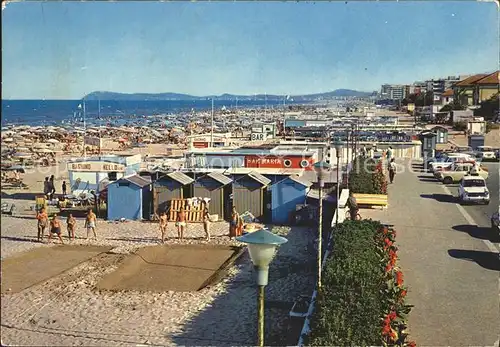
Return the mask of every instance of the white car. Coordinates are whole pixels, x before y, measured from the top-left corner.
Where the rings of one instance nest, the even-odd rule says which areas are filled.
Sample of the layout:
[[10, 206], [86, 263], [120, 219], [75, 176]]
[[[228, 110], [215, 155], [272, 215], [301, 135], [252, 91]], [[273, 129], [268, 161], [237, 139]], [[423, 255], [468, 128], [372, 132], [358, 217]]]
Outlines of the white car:
[[493, 160], [493, 161], [497, 159], [496, 156], [495, 149], [494, 151], [493, 147], [487, 146], [479, 146], [477, 147], [476, 156], [477, 158], [483, 160]]
[[469, 175], [467, 175], [462, 178], [458, 189], [458, 199], [461, 204], [466, 203], [480, 203], [489, 204], [490, 200], [490, 194], [486, 184], [486, 180], [482, 177], [473, 172]]
[[475, 158], [469, 155], [465, 154], [461, 154], [457, 155], [454, 155], [448, 156], [443, 160], [435, 161], [431, 162], [429, 166], [429, 170], [432, 172], [436, 171], [438, 169], [446, 169], [452, 167], [455, 163], [463, 161], [471, 162], [475, 162]]

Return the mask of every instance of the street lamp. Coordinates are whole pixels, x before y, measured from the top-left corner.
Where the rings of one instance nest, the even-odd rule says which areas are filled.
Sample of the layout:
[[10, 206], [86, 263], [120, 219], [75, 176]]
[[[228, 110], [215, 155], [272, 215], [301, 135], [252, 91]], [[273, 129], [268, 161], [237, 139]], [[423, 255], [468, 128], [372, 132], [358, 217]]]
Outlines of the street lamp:
[[274, 256], [276, 247], [287, 242], [286, 238], [276, 235], [265, 229], [261, 229], [236, 238], [240, 242], [248, 244], [248, 249], [252, 262], [257, 270], [258, 300], [258, 346], [263, 347], [264, 345], [264, 289], [268, 282], [269, 265]]
[[323, 208], [323, 199], [322, 192], [324, 185], [324, 181], [325, 177], [331, 169], [331, 166], [328, 162], [321, 161], [314, 164], [314, 169], [316, 172], [318, 181], [319, 189], [319, 209], [318, 232], [318, 252], [317, 256], [318, 266], [318, 280], [317, 278], [318, 285], [318, 289], [322, 288], [321, 287], [322, 253], [322, 230]]
[[338, 141], [336, 141], [334, 145], [336, 151], [336, 155], [337, 163], [336, 162], [337, 168], [337, 179], [336, 200], [336, 215], [335, 226], [337, 227], [338, 223], [339, 207], [340, 191], [339, 170], [340, 170], [339, 161], [343, 147], [343, 146], [342, 142]]

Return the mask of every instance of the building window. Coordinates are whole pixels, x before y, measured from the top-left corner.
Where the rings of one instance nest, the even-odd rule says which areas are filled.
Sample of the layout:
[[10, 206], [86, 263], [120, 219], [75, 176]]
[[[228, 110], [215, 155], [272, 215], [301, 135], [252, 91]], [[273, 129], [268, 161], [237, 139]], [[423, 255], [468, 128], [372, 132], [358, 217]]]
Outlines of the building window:
[[306, 160], [302, 160], [300, 164], [301, 167], [304, 168], [309, 166], [309, 162]]
[[290, 167], [292, 164], [291, 160], [287, 159], [285, 159], [284, 162], [284, 166], [286, 167]]
[[121, 187], [126, 187], [130, 186], [130, 183], [128, 182], [118, 182], [118, 186]]
[[108, 176], [109, 181], [116, 181], [117, 179], [117, 172], [110, 172], [109, 171]]

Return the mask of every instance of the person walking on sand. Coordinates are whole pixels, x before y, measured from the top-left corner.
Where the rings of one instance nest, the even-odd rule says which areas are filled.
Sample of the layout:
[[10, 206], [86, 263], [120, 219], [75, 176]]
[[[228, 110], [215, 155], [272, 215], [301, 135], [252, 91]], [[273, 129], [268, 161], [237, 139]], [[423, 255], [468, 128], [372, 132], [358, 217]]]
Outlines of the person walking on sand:
[[67, 195], [67, 188], [66, 183], [64, 180], [62, 183], [62, 193], [63, 197]]
[[57, 214], [55, 215], [54, 215], [51, 221], [51, 227], [49, 233], [48, 241], [50, 244], [51, 239], [53, 234], [56, 234], [61, 242], [61, 244], [64, 244], [61, 234], [61, 224]]
[[389, 177], [391, 185], [393, 183], [396, 172], [396, 169], [395, 160], [396, 159], [392, 158], [389, 164]]
[[163, 244], [165, 241], [165, 235], [167, 232], [168, 221], [166, 212], [164, 211], [160, 214], [159, 221], [159, 225], [161, 236], [161, 240]]
[[37, 239], [39, 242], [43, 242], [43, 241], [45, 230], [49, 225], [49, 219], [44, 207], [42, 207], [36, 216], [38, 223], [38, 235]]
[[184, 233], [186, 226], [186, 220], [184, 207], [181, 207], [181, 208], [177, 215], [177, 221], [176, 223], [178, 231], [178, 237], [182, 242], [184, 234]]
[[51, 175], [49, 181], [50, 192], [51, 200], [54, 196], [56, 191], [55, 186], [55, 184], [54, 179], [55, 181], [54, 175]]
[[87, 231], [87, 235], [86, 240], [88, 240], [89, 236], [90, 230], [92, 230], [95, 240], [97, 240], [96, 229], [96, 220], [97, 220], [96, 216], [92, 210], [93, 209], [89, 208], [86, 216], [85, 227]]
[[204, 230], [207, 242], [210, 241], [210, 225], [211, 221], [208, 207], [205, 207], [203, 214], [203, 222]]
[[75, 238], [76, 219], [75, 219], [71, 213], [68, 216], [66, 221], [67, 225], [68, 237], [70, 240], [74, 240]]

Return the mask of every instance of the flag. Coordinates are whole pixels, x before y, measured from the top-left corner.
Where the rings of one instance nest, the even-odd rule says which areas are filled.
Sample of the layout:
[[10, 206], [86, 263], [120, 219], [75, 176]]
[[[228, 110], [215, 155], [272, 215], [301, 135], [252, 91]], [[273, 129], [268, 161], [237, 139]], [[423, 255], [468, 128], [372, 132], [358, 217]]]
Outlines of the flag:
[[82, 105], [80, 103], [78, 106], [78, 109], [81, 109], [82, 107]]
[[290, 95], [287, 95], [286, 98], [288, 101], [290, 99]]

